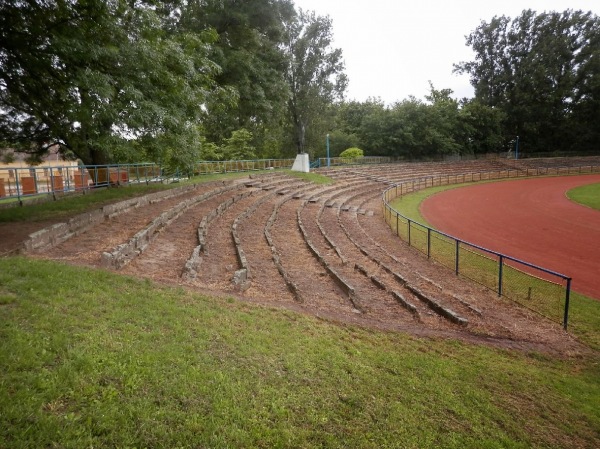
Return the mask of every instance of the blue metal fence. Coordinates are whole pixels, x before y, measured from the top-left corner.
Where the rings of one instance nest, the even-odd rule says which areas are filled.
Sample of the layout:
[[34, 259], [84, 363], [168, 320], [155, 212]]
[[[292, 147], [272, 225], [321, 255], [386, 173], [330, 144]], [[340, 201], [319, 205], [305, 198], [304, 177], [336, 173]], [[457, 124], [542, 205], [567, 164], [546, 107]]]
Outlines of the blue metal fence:
[[21, 202], [24, 198], [50, 195], [54, 197], [72, 192], [83, 191], [96, 187], [101, 187], [154, 182], [162, 179], [162, 172], [160, 166], [150, 163], [81, 166], [65, 163], [65, 165], [52, 165], [21, 167], [0, 167], [0, 199], [11, 198]]

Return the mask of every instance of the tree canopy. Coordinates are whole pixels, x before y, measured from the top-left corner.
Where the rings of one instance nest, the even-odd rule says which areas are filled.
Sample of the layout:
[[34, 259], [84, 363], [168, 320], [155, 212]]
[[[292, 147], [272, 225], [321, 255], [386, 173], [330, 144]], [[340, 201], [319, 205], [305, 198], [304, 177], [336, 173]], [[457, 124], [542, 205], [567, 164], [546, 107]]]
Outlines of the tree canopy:
[[0, 147], [29, 153], [33, 157], [42, 155], [49, 147], [58, 143], [63, 153], [89, 164], [153, 161], [175, 167], [188, 167], [198, 160], [290, 156], [296, 152], [308, 152], [313, 156], [324, 156], [328, 133], [333, 157], [350, 147], [359, 147], [368, 155], [392, 156], [407, 159], [431, 159], [460, 154], [469, 155], [510, 150], [517, 135], [525, 152], [570, 151], [597, 151], [600, 146], [600, 24], [597, 16], [580, 11], [537, 13], [528, 9], [514, 19], [502, 16], [483, 22], [467, 36], [466, 44], [475, 51], [475, 60], [457, 63], [454, 71], [468, 74], [475, 89], [475, 98], [457, 100], [450, 89], [432, 87], [425, 98], [408, 97], [387, 105], [379, 99], [343, 101], [347, 84], [342, 50], [334, 47], [332, 18], [297, 9], [291, 0], [41, 0], [15, 1], [0, 2]]
[[475, 90], [475, 98], [479, 103], [501, 110], [505, 116], [503, 130], [507, 141], [518, 135], [529, 151], [574, 151], [597, 150], [600, 144], [600, 41], [600, 19], [590, 12], [574, 11], [536, 13], [527, 9], [514, 19], [503, 16], [495, 17], [489, 22], [483, 22], [467, 38], [467, 43], [475, 52], [475, 60], [456, 64], [456, 72], [469, 74]]
[[293, 128], [296, 147], [299, 154], [306, 150], [306, 134], [309, 127], [316, 122], [315, 118], [319, 116], [319, 112], [337, 100], [341, 100], [347, 85], [347, 78], [344, 72], [344, 66], [341, 49], [335, 49], [331, 48], [333, 34], [331, 18], [317, 16], [313, 13], [300, 10], [299, 14], [290, 22], [286, 24], [286, 31], [284, 49], [287, 59], [287, 64], [285, 75], [290, 91], [290, 97], [288, 101], [288, 113]]
[[[2, 139], [26, 152], [42, 152], [51, 145], [58, 143], [64, 151], [69, 151], [88, 164], [104, 163], [116, 159], [138, 159], [147, 157], [138, 149], [147, 148], [165, 155], [194, 137], [197, 132], [196, 124], [204, 112], [201, 106], [224, 93], [214, 80], [220, 69], [208, 56], [210, 45], [217, 38], [214, 32], [167, 34], [162, 26], [162, 19], [153, 2], [137, 2], [90, 0], [76, 2], [48, 1], [3, 2], [0, 13], [0, 126]], [[142, 144], [150, 141], [156, 145], [129, 145], [133, 139]], [[127, 154], [134, 149], [135, 155]]]

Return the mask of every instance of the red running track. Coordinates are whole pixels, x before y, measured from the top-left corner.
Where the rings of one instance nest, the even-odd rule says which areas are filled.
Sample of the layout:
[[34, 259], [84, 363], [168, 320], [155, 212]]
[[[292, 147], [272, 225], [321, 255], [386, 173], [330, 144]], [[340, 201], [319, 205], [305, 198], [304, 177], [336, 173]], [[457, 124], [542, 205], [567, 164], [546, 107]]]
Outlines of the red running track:
[[458, 238], [484, 247], [572, 277], [572, 289], [600, 300], [600, 211], [574, 203], [565, 196], [567, 191], [578, 186], [600, 182], [600, 174], [564, 177], [527, 179], [476, 185], [441, 192], [426, 199], [421, 206], [421, 213], [430, 224], [437, 229]]

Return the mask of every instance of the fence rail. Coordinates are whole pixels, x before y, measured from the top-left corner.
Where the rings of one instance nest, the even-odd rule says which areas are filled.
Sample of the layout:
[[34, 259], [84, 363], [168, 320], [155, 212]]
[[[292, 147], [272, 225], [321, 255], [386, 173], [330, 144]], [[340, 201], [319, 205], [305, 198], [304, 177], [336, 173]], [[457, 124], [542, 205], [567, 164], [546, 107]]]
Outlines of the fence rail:
[[130, 164], [97, 165], [87, 166], [66, 163], [62, 165], [53, 165], [18, 167], [0, 167], [0, 200], [13, 198], [21, 203], [23, 198], [52, 195], [55, 199], [58, 195], [80, 191], [84, 191], [94, 187], [103, 187], [141, 183], [160, 182], [171, 179], [180, 179], [184, 177], [217, 173], [239, 172], [291, 168], [295, 159], [263, 159], [261, 160], [215, 161], [200, 161], [188, 170], [171, 172], [157, 164], [150, 163]]
[[101, 187], [113, 185], [123, 185], [139, 183], [147, 183], [161, 178], [161, 169], [157, 164], [146, 164], [106, 165], [80, 166], [76, 165], [15, 167], [0, 167], [0, 199], [7, 198], [14, 198], [20, 202], [23, 198], [44, 195], [56, 195], [79, 191], [84, 191], [94, 187]]
[[318, 158], [318, 167], [338, 166], [353, 165], [361, 165], [382, 164], [394, 162], [394, 159], [390, 157], [370, 156], [363, 156], [365, 157], [349, 158], [338, 157], [322, 158]]
[[194, 164], [193, 171], [195, 175], [218, 173], [239, 172], [250, 171], [276, 169], [288, 169], [292, 167], [295, 159], [259, 159], [257, 160], [220, 161], [201, 161]]
[[531, 168], [521, 170], [511, 169], [501, 171], [459, 174], [450, 174], [409, 180], [389, 187], [383, 194], [383, 211], [386, 222], [396, 234], [410, 245], [430, 258], [451, 269], [456, 273], [472, 280], [494, 291], [499, 295], [513, 300], [549, 318], [562, 323], [563, 327], [567, 330], [571, 285], [571, 277], [479, 246], [459, 239], [417, 222], [401, 214], [390, 205], [391, 201], [406, 194], [433, 187], [490, 180], [551, 175], [600, 173], [600, 166], [587, 165], [576, 167], [553, 167]]

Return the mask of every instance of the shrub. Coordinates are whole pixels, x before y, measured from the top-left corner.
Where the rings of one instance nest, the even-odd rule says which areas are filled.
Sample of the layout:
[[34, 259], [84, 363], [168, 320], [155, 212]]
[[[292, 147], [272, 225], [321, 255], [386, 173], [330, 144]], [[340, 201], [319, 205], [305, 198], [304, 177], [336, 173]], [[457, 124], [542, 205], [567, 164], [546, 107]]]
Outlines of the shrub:
[[340, 157], [345, 158], [355, 158], [364, 157], [364, 151], [356, 147], [352, 147], [345, 150], [340, 154]]

